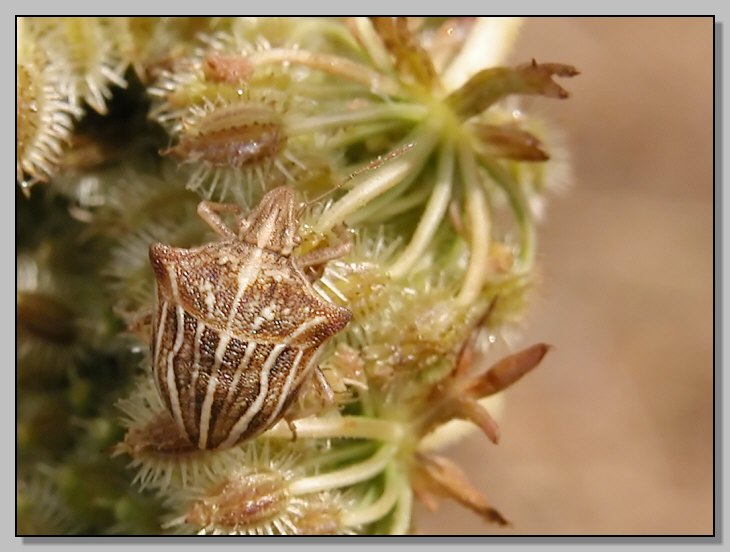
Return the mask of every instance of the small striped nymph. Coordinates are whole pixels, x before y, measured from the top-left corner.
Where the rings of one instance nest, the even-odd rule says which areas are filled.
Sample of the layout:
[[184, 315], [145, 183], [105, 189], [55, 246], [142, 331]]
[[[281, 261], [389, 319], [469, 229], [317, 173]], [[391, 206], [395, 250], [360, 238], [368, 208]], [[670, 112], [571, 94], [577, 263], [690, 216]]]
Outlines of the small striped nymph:
[[328, 250], [316, 250], [300, 258], [292, 254], [299, 241], [299, 224], [295, 193], [290, 187], [279, 187], [267, 193], [256, 208], [245, 218], [241, 218], [236, 233], [227, 226], [217, 213], [239, 211], [236, 205], [202, 202], [197, 212], [224, 240], [185, 250], [161, 244], [152, 244], [149, 253], [157, 284], [157, 299], [151, 346], [154, 378], [158, 392], [180, 431], [199, 449], [227, 448], [258, 435], [280, 420], [304, 383], [317, 369], [318, 357], [327, 341], [349, 323], [351, 312], [324, 299], [315, 290], [302, 269], [327, 260]]

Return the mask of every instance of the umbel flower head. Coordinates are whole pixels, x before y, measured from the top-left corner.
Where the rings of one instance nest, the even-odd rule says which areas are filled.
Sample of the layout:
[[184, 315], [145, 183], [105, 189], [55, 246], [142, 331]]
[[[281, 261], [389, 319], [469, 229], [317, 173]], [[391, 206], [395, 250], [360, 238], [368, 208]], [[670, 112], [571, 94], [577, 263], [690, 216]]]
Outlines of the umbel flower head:
[[[545, 193], [566, 174], [565, 154], [546, 125], [520, 110], [518, 96], [568, 97], [556, 79], [578, 74], [572, 66], [531, 60], [511, 68], [499, 64], [520, 23], [515, 18], [218, 18], [201, 23], [196, 42], [168, 21], [125, 21], [126, 39], [97, 54], [108, 80], [78, 93], [98, 112], [112, 87], [127, 82], [115, 59], [132, 64], [151, 103], [148, 114], [168, 135], [155, 151], [94, 172], [95, 204], [81, 205], [87, 233], [110, 251], [100, 284], [107, 292], [109, 314], [119, 322], [118, 339], [102, 349], [126, 368], [122, 393], [104, 395], [121, 410], [124, 436], [113, 448], [111, 462], [126, 462], [128, 482], [165, 511], [158, 521], [160, 532], [244, 535], [262, 534], [405, 533], [411, 531], [413, 497], [434, 509], [437, 497], [451, 498], [497, 526], [509, 523], [456, 465], [438, 454], [433, 443], [446, 442], [455, 423], [467, 421], [495, 443], [500, 439], [497, 423], [484, 406], [540, 363], [550, 347], [540, 343], [483, 367], [500, 332], [519, 322], [533, 278], [536, 253], [536, 223]], [[340, 312], [342, 323], [320, 332], [327, 313]], [[231, 433], [208, 439], [208, 428], [230, 428]]]

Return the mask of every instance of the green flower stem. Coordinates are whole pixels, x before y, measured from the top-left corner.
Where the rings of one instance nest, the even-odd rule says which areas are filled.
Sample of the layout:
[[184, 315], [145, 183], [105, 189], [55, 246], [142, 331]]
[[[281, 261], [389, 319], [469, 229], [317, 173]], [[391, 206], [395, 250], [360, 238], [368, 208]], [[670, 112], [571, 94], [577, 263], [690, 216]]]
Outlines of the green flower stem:
[[336, 55], [320, 53], [314, 53], [310, 51], [276, 48], [255, 52], [248, 57], [248, 61], [255, 66], [280, 63], [295, 63], [336, 76], [342, 77], [364, 85], [372, 92], [376, 94], [384, 94], [388, 96], [399, 96], [400, 88], [397, 82], [377, 72], [366, 66]]
[[517, 271], [526, 271], [532, 268], [534, 262], [536, 235], [534, 220], [525, 195], [520, 183], [513, 178], [506, 169], [493, 160], [486, 158], [480, 158], [484, 167], [492, 178], [507, 196], [515, 219], [520, 229], [521, 237], [520, 253], [518, 259], [519, 264], [516, 268]]
[[349, 486], [369, 479], [383, 471], [398, 451], [397, 445], [389, 444], [381, 447], [375, 454], [363, 461], [329, 473], [308, 477], [294, 481], [289, 487], [289, 493], [295, 496], [319, 492]]
[[482, 289], [487, 276], [491, 227], [490, 215], [486, 200], [485, 193], [481, 185], [474, 154], [466, 141], [460, 144], [459, 154], [461, 170], [466, 190], [466, 196], [465, 200], [470, 238], [470, 253], [468, 266], [461, 289], [457, 298], [457, 302], [464, 307], [473, 304]]
[[419, 171], [431, 152], [438, 137], [437, 129], [433, 129], [428, 126], [422, 125], [414, 130], [404, 142], [404, 144], [412, 144], [411, 148], [403, 153], [392, 158], [376, 169], [371, 171], [367, 170], [354, 178], [355, 182], [353, 189], [349, 192], [324, 213], [315, 229], [318, 232], [324, 234], [343, 221], [351, 214], [402, 181], [406, 177]]
[[[296, 96], [310, 98], [317, 102], [317, 106], [321, 112], [335, 112], [344, 111], [349, 102], [355, 99], [365, 99], [363, 93], [363, 87], [359, 84], [355, 82], [345, 82], [341, 80], [329, 80], [325, 82], [310, 82], [306, 81], [296, 83]], [[289, 113], [294, 113], [297, 111], [293, 111]]]
[[425, 210], [409, 244], [390, 268], [389, 273], [393, 278], [403, 277], [413, 265], [422, 255], [432, 240], [447, 210], [452, 191], [454, 164], [454, 149], [452, 143], [442, 147], [439, 157], [436, 182]]
[[[398, 442], [404, 437], [404, 428], [397, 422], [389, 420], [369, 418], [357, 416], [343, 416], [335, 418], [304, 418], [294, 422], [297, 438], [351, 438], [372, 439], [384, 442]], [[262, 435], [265, 437], [276, 438], [292, 438], [291, 431], [285, 422], [280, 422], [271, 429]]]
[[366, 219], [370, 224], [386, 223], [408, 211], [426, 202], [430, 195], [431, 189], [426, 186], [418, 186], [413, 192], [398, 198], [389, 203]]
[[388, 52], [385, 48], [380, 38], [374, 29], [370, 20], [365, 17], [356, 17], [352, 19], [362, 44], [374, 65], [379, 71], [392, 74], [395, 71]]
[[442, 80], [447, 90], [455, 90], [465, 83], [470, 77], [482, 69], [498, 65], [504, 59], [507, 49], [512, 45], [522, 23], [522, 18], [516, 17], [479, 17], [475, 22], [466, 41], [456, 57], [443, 72]]
[[403, 180], [388, 190], [378, 196], [355, 212], [348, 216], [348, 224], [352, 226], [375, 224], [382, 221], [382, 218], [378, 216], [399, 200], [408, 190], [419, 175], [418, 173], [412, 173], [407, 175]]
[[359, 49], [359, 45], [347, 28], [334, 19], [326, 18], [301, 18], [293, 28], [290, 37], [290, 43], [298, 44], [302, 44], [310, 37], [321, 38], [327, 36], [340, 43], [347, 48], [354, 50]]
[[326, 142], [326, 147], [331, 150], [336, 150], [339, 148], [345, 148], [353, 144], [364, 141], [373, 136], [384, 135], [402, 126], [402, 121], [387, 121], [366, 125], [360, 125], [343, 129], [335, 136], [329, 138]]
[[319, 131], [344, 127], [350, 125], [357, 125], [386, 120], [401, 119], [416, 122], [422, 121], [428, 113], [428, 109], [424, 105], [400, 104], [388, 104], [356, 110], [305, 118], [288, 123], [286, 128], [288, 135], [293, 136], [300, 134], [308, 134]]
[[369, 441], [361, 442], [353, 442], [343, 446], [339, 446], [330, 451], [326, 451], [309, 458], [303, 458], [298, 465], [304, 470], [310, 469], [315, 467], [321, 469], [326, 466], [340, 463], [350, 461], [355, 458], [364, 456], [369, 453], [373, 452], [375, 444]]
[[398, 500], [402, 486], [404, 482], [402, 478], [398, 476], [396, 467], [391, 464], [386, 468], [384, 476], [384, 488], [382, 493], [379, 498], [367, 506], [347, 512], [340, 518], [344, 526], [363, 526], [378, 520], [384, 517], [391, 511]]
[[401, 490], [399, 498], [394, 511], [392, 523], [390, 530], [390, 534], [397, 535], [405, 535], [409, 533], [412, 519], [413, 496], [413, 492], [409, 484], [401, 485]]

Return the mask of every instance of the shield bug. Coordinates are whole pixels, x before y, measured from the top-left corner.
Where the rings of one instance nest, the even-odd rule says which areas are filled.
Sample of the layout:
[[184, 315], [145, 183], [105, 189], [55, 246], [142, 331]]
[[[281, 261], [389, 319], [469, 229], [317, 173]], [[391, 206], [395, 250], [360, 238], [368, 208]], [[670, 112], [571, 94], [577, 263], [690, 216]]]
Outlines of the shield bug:
[[224, 240], [195, 248], [182, 249], [160, 244], [151, 245], [149, 253], [157, 284], [157, 300], [151, 347], [154, 378], [158, 392], [180, 431], [199, 449], [227, 448], [258, 435], [282, 418], [304, 382], [317, 368], [318, 356], [327, 341], [346, 326], [351, 317], [351, 311], [322, 299], [303, 272], [304, 267], [319, 264], [342, 253], [342, 248], [319, 249], [301, 257], [294, 256], [293, 251], [299, 242], [299, 224], [294, 191], [286, 186], [271, 190], [247, 217], [240, 219], [237, 234], [222, 221], [219, 212], [239, 212], [236, 205], [201, 202], [197, 212]]

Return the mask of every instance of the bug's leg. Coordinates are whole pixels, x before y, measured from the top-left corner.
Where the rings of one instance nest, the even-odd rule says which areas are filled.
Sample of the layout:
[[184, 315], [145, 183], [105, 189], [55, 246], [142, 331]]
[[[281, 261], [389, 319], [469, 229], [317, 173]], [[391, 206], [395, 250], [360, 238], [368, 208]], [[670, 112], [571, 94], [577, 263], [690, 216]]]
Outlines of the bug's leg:
[[337, 236], [341, 241], [334, 245], [315, 249], [297, 258], [297, 264], [305, 273], [311, 281], [315, 281], [321, 277], [326, 263], [332, 260], [340, 258], [344, 256], [352, 250], [353, 243], [344, 226], [335, 227], [335, 232]]
[[344, 242], [334, 245], [314, 250], [297, 259], [297, 264], [302, 268], [308, 268], [319, 265], [323, 265], [329, 261], [342, 257], [348, 253], [352, 248], [352, 242]]
[[322, 398], [323, 406], [328, 407], [334, 406], [336, 403], [334, 392], [321, 369], [318, 366], [314, 371], [314, 384], [319, 396]]
[[287, 424], [288, 427], [292, 434], [292, 442], [296, 442], [298, 434], [297, 433], [296, 426], [293, 419], [290, 418], [286, 416], [284, 416], [284, 420]]
[[122, 319], [126, 327], [124, 332], [135, 336], [143, 341], [148, 340], [151, 333], [151, 328], [153, 321], [153, 314], [150, 310], [146, 309], [131, 312], [118, 307], [113, 307], [113, 313]]
[[[310, 381], [311, 389], [315, 392], [317, 397], [321, 400], [321, 408], [327, 409], [336, 406], [335, 394], [326, 377], [318, 366], [314, 371], [313, 377]], [[283, 417], [289, 428], [292, 434], [292, 442], [297, 441], [297, 432], [295, 424], [295, 419], [309, 414], [305, 414], [308, 409], [300, 407], [299, 409], [295, 408], [288, 411]]]
[[236, 235], [224, 222], [218, 213], [225, 212], [229, 212], [239, 214], [241, 210], [239, 206], [234, 204], [222, 203], [207, 201], [201, 201], [198, 205], [197, 212], [200, 217], [217, 233], [223, 237], [229, 239], [235, 239]]
[[151, 331], [151, 327], [153, 323], [153, 315], [150, 311], [139, 315], [129, 322], [127, 331], [144, 340], [149, 338]]
[[294, 438], [296, 438], [296, 430], [294, 426], [294, 421], [321, 413], [324, 410], [329, 410], [337, 407], [337, 403], [335, 399], [335, 394], [324, 375], [318, 367], [313, 372], [307, 376], [301, 385], [300, 389], [296, 392], [291, 404], [286, 409], [282, 418], [287, 424]]

